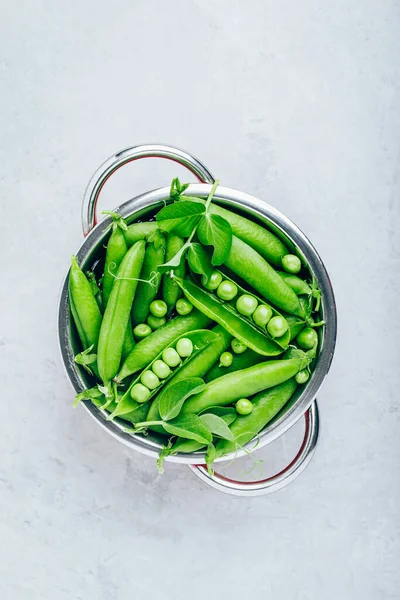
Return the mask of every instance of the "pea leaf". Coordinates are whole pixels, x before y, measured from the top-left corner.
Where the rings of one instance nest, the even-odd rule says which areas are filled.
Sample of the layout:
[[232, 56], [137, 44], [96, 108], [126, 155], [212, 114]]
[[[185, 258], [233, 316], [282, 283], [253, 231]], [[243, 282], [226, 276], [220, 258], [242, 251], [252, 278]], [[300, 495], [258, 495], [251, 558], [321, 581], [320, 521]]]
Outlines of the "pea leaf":
[[236, 420], [237, 416], [237, 412], [235, 408], [231, 407], [219, 406], [213, 406], [203, 410], [201, 414], [210, 413], [218, 416], [223, 419], [228, 426], [232, 424]]
[[205, 457], [207, 468], [208, 473], [212, 475], [214, 474], [214, 470], [212, 466], [215, 460], [216, 456], [216, 449], [214, 445], [213, 444], [209, 444], [207, 448], [206, 456]]
[[201, 217], [197, 230], [197, 234], [200, 241], [205, 245], [212, 245], [214, 248], [212, 259], [212, 264], [217, 266], [223, 264], [227, 258], [231, 249], [232, 241], [232, 229], [230, 223], [220, 216], [207, 213]]
[[178, 436], [187, 439], [192, 439], [206, 445], [212, 442], [212, 434], [209, 428], [203, 422], [201, 418], [193, 414], [189, 413], [180, 416], [172, 421], [161, 422], [165, 430], [172, 435]]
[[78, 364], [84, 367], [84, 368], [89, 374], [93, 374], [93, 369], [89, 366], [97, 361], [97, 354], [91, 352], [94, 346], [93, 343], [89, 348], [79, 353], [74, 357], [74, 361]]
[[201, 391], [205, 388], [205, 383], [201, 378], [193, 377], [178, 381], [164, 389], [159, 396], [159, 412], [163, 420], [168, 421], [178, 416], [186, 399], [192, 395]]
[[158, 266], [157, 269], [160, 273], [164, 273], [170, 271], [179, 267], [185, 258], [185, 254], [191, 244], [185, 244], [168, 262]]
[[189, 237], [200, 218], [205, 211], [205, 206], [197, 202], [185, 201], [181, 201], [178, 203], [170, 204], [160, 210], [157, 215], [156, 219], [159, 227], [165, 231], [173, 232], [183, 237]]
[[203, 275], [204, 274], [208, 279], [211, 275], [213, 271], [210, 254], [208, 250], [203, 246], [199, 243], [192, 243], [190, 246], [187, 258], [190, 267], [195, 273]]
[[172, 180], [170, 190], [170, 198], [175, 201], [179, 200], [183, 192], [189, 187], [189, 183], [183, 184], [181, 184], [179, 179], [180, 178], [176, 177]]
[[214, 414], [206, 413], [199, 417], [208, 428], [211, 432], [213, 434], [219, 437], [230, 441], [234, 441], [234, 437], [231, 431], [228, 426], [222, 418]]
[[86, 400], [103, 396], [103, 395], [102, 391], [98, 388], [98, 386], [93, 387], [95, 388], [86, 389], [84, 390], [80, 393], [76, 395], [73, 405], [74, 408], [78, 405], [81, 400]]

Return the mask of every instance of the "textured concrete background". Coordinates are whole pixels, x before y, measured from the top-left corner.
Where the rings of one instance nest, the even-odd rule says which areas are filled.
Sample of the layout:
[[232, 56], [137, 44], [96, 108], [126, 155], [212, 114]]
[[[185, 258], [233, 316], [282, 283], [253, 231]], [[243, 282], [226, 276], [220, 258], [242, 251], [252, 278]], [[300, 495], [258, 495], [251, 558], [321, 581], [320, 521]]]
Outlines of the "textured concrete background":
[[[2, 395], [0, 450], [0, 595], [3, 600], [125, 600], [149, 596], [176, 600], [209, 598], [303, 600], [378, 600], [399, 598], [399, 328], [399, 280], [400, 6], [396, 0], [302, 0], [218, 0], [129, 0], [68, 2], [3, 0], [0, 9], [0, 191], [1, 197], [0, 372]], [[157, 140], [187, 148], [206, 162], [223, 183], [261, 196], [292, 218], [312, 239], [330, 270], [337, 297], [340, 328], [336, 359], [321, 396], [322, 434], [315, 459], [299, 480], [274, 496], [246, 500], [227, 497], [205, 487], [184, 468], [172, 465], [161, 479], [156, 475], [153, 462], [123, 447], [100, 430], [82, 409], [71, 410], [72, 390], [64, 375], [57, 345], [56, 315], [59, 289], [71, 255], [80, 243], [80, 199], [89, 175], [108, 155], [130, 144]], [[139, 192], [166, 182], [178, 171], [153, 161], [151, 165], [130, 167], [105, 189], [104, 203], [111, 208]]]

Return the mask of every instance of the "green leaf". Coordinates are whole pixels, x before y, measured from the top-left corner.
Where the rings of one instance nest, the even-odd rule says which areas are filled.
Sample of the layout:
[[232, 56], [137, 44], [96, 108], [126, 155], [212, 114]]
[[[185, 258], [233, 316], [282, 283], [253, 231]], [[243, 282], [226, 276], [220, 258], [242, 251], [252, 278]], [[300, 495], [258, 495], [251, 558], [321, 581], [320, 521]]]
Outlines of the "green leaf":
[[203, 246], [199, 243], [192, 243], [189, 249], [188, 256], [187, 256], [189, 265], [192, 271], [198, 274], [202, 275], [204, 274], [208, 279], [211, 275], [213, 271], [210, 254], [208, 250]]
[[192, 439], [206, 445], [212, 442], [212, 434], [208, 427], [203, 422], [199, 416], [190, 413], [182, 415], [171, 421], [161, 422], [165, 430], [172, 435], [188, 439]]
[[89, 348], [79, 353], [74, 357], [74, 361], [78, 364], [84, 367], [88, 373], [93, 374], [93, 371], [89, 365], [95, 363], [97, 359], [97, 354], [93, 353], [90, 353], [94, 346], [93, 343]]
[[234, 441], [234, 437], [231, 431], [228, 426], [222, 418], [214, 414], [206, 413], [199, 417], [208, 428], [213, 434], [219, 437], [230, 441]]
[[170, 204], [159, 211], [156, 218], [159, 227], [165, 231], [173, 232], [183, 237], [189, 237], [197, 223], [200, 217], [205, 211], [205, 206], [197, 202], [186, 201], [182, 201], [178, 203]]
[[186, 399], [192, 395], [201, 392], [205, 387], [205, 383], [200, 377], [193, 377], [178, 381], [162, 390], [159, 397], [159, 412], [163, 420], [168, 421], [178, 416]]
[[205, 409], [201, 414], [206, 414], [210, 413], [218, 416], [223, 419], [228, 426], [232, 424], [236, 419], [238, 415], [236, 409], [232, 407], [220, 406], [212, 406]]
[[179, 179], [180, 178], [176, 177], [172, 180], [170, 190], [170, 195], [171, 199], [175, 201], [179, 200], [182, 193], [189, 187], [189, 183], [183, 184], [181, 184]]
[[160, 273], [164, 273], [170, 271], [179, 267], [185, 258], [185, 254], [190, 245], [191, 244], [185, 244], [168, 262], [158, 266], [157, 269]]
[[157, 462], [157, 466], [159, 474], [163, 474], [164, 472], [163, 465], [164, 459], [170, 455], [171, 454], [172, 444], [171, 440], [169, 440], [167, 446], [163, 446], [158, 457]]
[[216, 456], [216, 449], [214, 445], [213, 444], [209, 444], [207, 448], [207, 452], [205, 457], [207, 468], [208, 473], [212, 475], [214, 474], [214, 470], [212, 466], [215, 460]]
[[201, 217], [197, 230], [197, 234], [200, 241], [205, 245], [212, 245], [214, 248], [212, 259], [212, 264], [217, 266], [223, 264], [227, 258], [231, 249], [232, 241], [232, 229], [230, 223], [220, 216], [207, 213]]

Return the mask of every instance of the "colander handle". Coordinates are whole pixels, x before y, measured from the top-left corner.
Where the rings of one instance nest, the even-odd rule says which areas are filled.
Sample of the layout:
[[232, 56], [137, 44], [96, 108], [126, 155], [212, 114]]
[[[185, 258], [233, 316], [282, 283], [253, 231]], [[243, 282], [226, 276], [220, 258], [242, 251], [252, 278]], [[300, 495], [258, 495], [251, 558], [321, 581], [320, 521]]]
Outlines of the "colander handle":
[[247, 482], [234, 480], [216, 472], [212, 475], [209, 474], [205, 465], [190, 465], [189, 467], [196, 476], [206, 483], [219, 491], [232, 495], [246, 497], [256, 496], [268, 494], [276, 491], [282, 488], [298, 477], [306, 467], [310, 461], [316, 448], [319, 430], [319, 415], [317, 402], [316, 399], [305, 414], [305, 432], [303, 441], [297, 454], [288, 466], [276, 474], [263, 480]]
[[215, 180], [213, 176], [204, 164], [192, 155], [180, 149], [165, 145], [157, 144], [136, 145], [113, 155], [100, 166], [93, 175], [86, 188], [83, 198], [81, 215], [83, 232], [85, 237], [97, 223], [96, 208], [98, 198], [103, 187], [107, 180], [121, 167], [133, 161], [145, 158], [162, 158], [171, 160], [187, 168], [201, 183], [214, 183]]

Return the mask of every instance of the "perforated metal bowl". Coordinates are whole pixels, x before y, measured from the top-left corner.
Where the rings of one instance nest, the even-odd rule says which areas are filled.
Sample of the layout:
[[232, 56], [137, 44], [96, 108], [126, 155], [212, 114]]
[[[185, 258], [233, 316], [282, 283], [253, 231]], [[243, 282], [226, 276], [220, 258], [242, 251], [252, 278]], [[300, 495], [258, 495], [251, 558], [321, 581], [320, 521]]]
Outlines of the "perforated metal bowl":
[[[314, 371], [307, 385], [299, 389], [275, 421], [261, 432], [258, 447], [263, 447], [276, 439], [290, 428], [304, 415], [306, 424], [304, 440], [298, 454], [286, 469], [273, 476], [257, 482], [238, 482], [218, 474], [209, 475], [203, 465], [205, 457], [203, 452], [170, 456], [166, 460], [190, 465], [193, 471], [205, 481], [221, 491], [237, 495], [256, 495], [270, 492], [282, 487], [292, 480], [305, 468], [312, 456], [318, 439], [318, 413], [316, 397], [329, 370], [335, 348], [336, 332], [336, 311], [333, 291], [328, 275], [321, 259], [309, 240], [296, 225], [276, 209], [258, 198], [230, 188], [218, 186], [214, 202], [235, 210], [266, 226], [282, 238], [289, 247], [296, 248], [315, 277], [322, 293], [321, 314], [326, 324], [320, 331], [320, 345]], [[76, 253], [80, 265], [85, 269], [92, 265], [107, 240], [111, 221], [109, 216], [96, 225], [96, 204], [103, 185], [116, 170], [125, 164], [146, 157], [168, 158], [186, 167], [203, 183], [190, 185], [185, 195], [207, 198], [214, 180], [209, 170], [197, 159], [182, 150], [162, 145], [146, 145], [129, 148], [111, 157], [98, 169], [88, 184], [83, 200], [82, 221], [85, 239]], [[68, 286], [66, 277], [61, 295], [59, 313], [59, 338], [62, 355], [68, 376], [77, 394], [90, 385], [85, 373], [74, 361], [74, 356], [80, 349], [74, 334], [68, 302]], [[124, 444], [149, 456], [157, 457], [163, 444], [157, 433], [144, 436], [128, 434], [122, 421], [107, 421], [105, 412], [97, 408], [90, 402], [82, 402], [85, 408], [100, 426]], [[145, 219], [147, 214], [161, 207], [169, 197], [169, 186], [139, 195], [115, 209], [129, 222]], [[218, 460], [231, 460], [230, 455]]]

